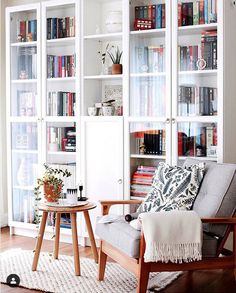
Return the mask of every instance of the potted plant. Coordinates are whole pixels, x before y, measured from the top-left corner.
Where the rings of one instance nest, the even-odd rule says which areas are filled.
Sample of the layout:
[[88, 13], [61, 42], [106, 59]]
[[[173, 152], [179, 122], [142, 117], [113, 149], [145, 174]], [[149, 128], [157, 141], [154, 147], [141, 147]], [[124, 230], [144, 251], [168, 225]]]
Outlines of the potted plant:
[[[115, 51], [116, 52], [112, 52], [109, 50], [108, 49], [107, 53], [111, 59], [112, 63], [113, 63], [112, 66], [112, 74], [122, 74], [122, 64], [120, 64], [121, 60], [121, 58], [123, 51], [120, 51], [118, 45]], [[112, 48], [114, 48], [113, 46]]]
[[34, 189], [34, 193], [36, 198], [36, 200], [40, 200], [41, 189], [43, 186], [43, 191], [45, 199], [49, 202], [57, 202], [60, 196], [62, 189], [64, 185], [62, 179], [57, 176], [60, 175], [63, 177], [68, 177], [72, 175], [67, 169], [65, 170], [49, 167], [48, 165], [44, 164], [45, 171], [42, 177], [37, 179], [37, 184]]

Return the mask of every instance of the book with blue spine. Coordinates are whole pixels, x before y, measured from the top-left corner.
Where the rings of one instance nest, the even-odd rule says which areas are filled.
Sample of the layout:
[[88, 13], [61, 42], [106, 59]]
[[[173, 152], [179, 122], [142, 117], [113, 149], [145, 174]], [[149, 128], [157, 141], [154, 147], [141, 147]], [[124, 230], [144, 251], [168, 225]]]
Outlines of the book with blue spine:
[[162, 6], [161, 4], [157, 4], [156, 7], [156, 28], [162, 28]]
[[204, 12], [205, 24], [209, 23], [208, 22], [208, 0], [205, 0], [204, 3]]

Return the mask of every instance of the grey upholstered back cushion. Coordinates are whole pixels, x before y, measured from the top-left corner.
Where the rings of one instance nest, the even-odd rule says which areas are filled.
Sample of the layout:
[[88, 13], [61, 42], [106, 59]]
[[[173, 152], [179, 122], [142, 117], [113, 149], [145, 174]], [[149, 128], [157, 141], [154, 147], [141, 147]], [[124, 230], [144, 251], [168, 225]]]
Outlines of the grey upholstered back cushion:
[[[197, 212], [200, 217], [208, 217], [231, 216], [234, 214], [236, 207], [236, 179], [235, 175], [236, 165], [234, 164], [220, 164], [213, 162], [206, 162], [206, 172], [203, 180], [198, 194], [193, 206], [193, 210]], [[208, 232], [212, 233], [218, 236], [223, 237], [227, 227], [226, 225], [212, 225], [206, 224], [203, 229]], [[200, 160], [192, 159], [187, 159], [183, 165], [186, 166], [199, 163]]]

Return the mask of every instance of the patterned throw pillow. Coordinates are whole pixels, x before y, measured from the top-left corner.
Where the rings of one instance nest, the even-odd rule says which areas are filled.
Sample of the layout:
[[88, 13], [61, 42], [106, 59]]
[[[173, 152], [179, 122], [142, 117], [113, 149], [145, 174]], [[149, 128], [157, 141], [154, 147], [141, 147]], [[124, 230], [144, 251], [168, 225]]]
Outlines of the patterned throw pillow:
[[203, 178], [204, 174], [205, 165], [206, 164], [202, 163], [185, 168], [175, 166], [173, 167], [165, 163], [161, 162], [159, 165], [155, 175], [151, 190], [148, 194], [144, 202], [139, 207], [137, 212], [156, 212], [160, 211], [181, 210], [190, 210], [197, 195], [199, 187]]

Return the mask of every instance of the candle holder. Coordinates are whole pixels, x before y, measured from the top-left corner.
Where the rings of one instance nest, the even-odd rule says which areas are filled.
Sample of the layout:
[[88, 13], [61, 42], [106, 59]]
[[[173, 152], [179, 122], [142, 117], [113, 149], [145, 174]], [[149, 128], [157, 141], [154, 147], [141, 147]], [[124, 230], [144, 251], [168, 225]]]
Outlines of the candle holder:
[[87, 197], [83, 197], [82, 195], [83, 189], [83, 185], [81, 184], [79, 184], [79, 188], [80, 196], [78, 197], [78, 201], [85, 201], [89, 199]]

